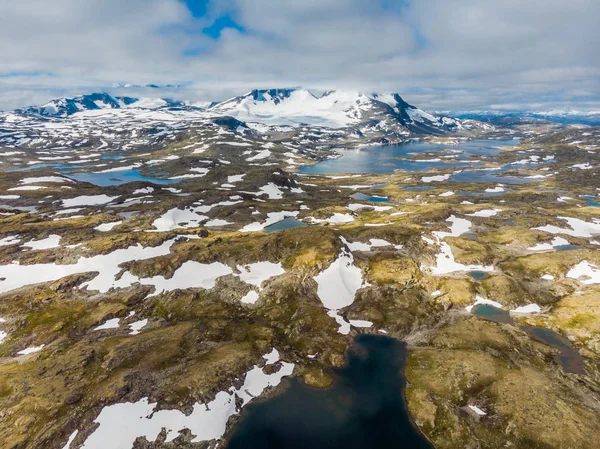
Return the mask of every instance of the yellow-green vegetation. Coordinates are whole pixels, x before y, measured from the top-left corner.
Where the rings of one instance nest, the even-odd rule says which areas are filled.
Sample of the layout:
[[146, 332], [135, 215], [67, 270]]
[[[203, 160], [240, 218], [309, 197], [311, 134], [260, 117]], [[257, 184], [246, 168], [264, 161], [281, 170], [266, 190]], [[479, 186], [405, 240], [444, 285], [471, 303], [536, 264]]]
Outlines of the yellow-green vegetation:
[[374, 323], [374, 327], [386, 330], [390, 335], [400, 338], [405, 337], [411, 333], [421, 329], [434, 326], [441, 318], [443, 307], [441, 303], [431, 298], [429, 294], [419, 286], [405, 286], [401, 284], [385, 284], [377, 287], [360, 290], [357, 295], [354, 304], [348, 308], [347, 316], [351, 319], [364, 319]]
[[558, 278], [565, 275], [571, 268], [583, 260], [587, 260], [596, 265], [600, 264], [600, 252], [591, 250], [571, 250], [573, 251], [555, 252], [547, 252], [520, 257], [500, 264], [503, 271], [512, 275], [519, 276], [531, 279], [535, 277], [540, 277], [544, 274], [550, 274]]
[[367, 281], [382, 284], [401, 284], [413, 281], [418, 281], [421, 275], [418, 265], [409, 257], [399, 257], [392, 255], [390, 256], [383, 254], [370, 258], [367, 274]]
[[[467, 319], [458, 318], [439, 330], [432, 338], [410, 351], [406, 372], [408, 384], [407, 397], [409, 408], [417, 423], [438, 448], [480, 447], [490, 449], [500, 447], [558, 449], [569, 447], [592, 449], [596, 443], [590, 436], [600, 434], [599, 407], [591, 398], [592, 393], [586, 386], [573, 381], [554, 366], [548, 363], [552, 350], [534, 342], [523, 332], [510, 325], [503, 325], [472, 317]], [[487, 414], [477, 420], [463, 408], [469, 405], [477, 406]]]
[[563, 298], [555, 304], [550, 312], [538, 317], [530, 317], [525, 319], [525, 321], [538, 325], [552, 329], [565, 335], [575, 343], [576, 345], [588, 350], [586, 355], [596, 358], [600, 357], [600, 292], [598, 288], [589, 288], [578, 294], [574, 294]]
[[452, 247], [452, 251], [457, 262], [465, 264], [480, 265], [489, 265], [493, 263], [496, 258], [500, 258], [504, 255], [502, 250], [493, 253], [488, 246], [482, 244], [472, 240], [461, 238], [447, 238], [446, 241]]
[[474, 282], [469, 278], [435, 277], [425, 276], [422, 283], [430, 293], [439, 292], [435, 299], [447, 307], [454, 306], [463, 308], [472, 304], [476, 291]]
[[[295, 363], [295, 374], [311, 387], [328, 388], [353, 337], [359, 332], [386, 333], [409, 342], [407, 402], [415, 421], [439, 449], [592, 449], [600, 437], [598, 395], [600, 378], [600, 312], [598, 288], [565, 277], [567, 271], [583, 260], [600, 267], [600, 254], [591, 239], [563, 236], [578, 250], [531, 253], [530, 246], [550, 242], [556, 236], [532, 228], [549, 224], [566, 228], [562, 215], [592, 222], [599, 212], [578, 196], [596, 194], [595, 178], [586, 170], [563, 170], [579, 157], [597, 164], [594, 155], [561, 143], [569, 134], [552, 141], [525, 141], [481, 162], [480, 168], [501, 167], [524, 158], [529, 149], [555, 153], [557, 161], [511, 169], [512, 175], [553, 174], [532, 184], [507, 184], [498, 197], [486, 194], [497, 182], [430, 182], [427, 190], [406, 190], [425, 186], [422, 177], [455, 172], [451, 165], [425, 173], [396, 173], [347, 177], [297, 176], [286, 163], [297, 129], [268, 135], [256, 144], [251, 131], [238, 137], [252, 142], [252, 153], [268, 141], [276, 162], [247, 165], [247, 154], [226, 143], [207, 139], [201, 128], [190, 128], [167, 140], [153, 143], [132, 156], [148, 176], [158, 158], [162, 177], [176, 176], [198, 167], [211, 168], [204, 176], [186, 178], [173, 190], [154, 185], [145, 201], [150, 182], [102, 187], [80, 182], [68, 190], [48, 183], [46, 190], [32, 191], [15, 201], [15, 207], [36, 204], [37, 213], [19, 213], [14, 208], [0, 214], [0, 238], [19, 239], [0, 247], [0, 265], [53, 263], [64, 264], [136, 245], [153, 247], [174, 239], [169, 255], [124, 263], [121, 268], [140, 278], [171, 277], [186, 262], [227, 264], [237, 275], [244, 265], [260, 262], [280, 263], [286, 272], [254, 287], [233, 275], [219, 277], [213, 289], [190, 288], [153, 295], [152, 287], [136, 284], [102, 294], [80, 287], [96, 273], [83, 273], [1, 294], [0, 303], [2, 342], [0, 346], [0, 446], [12, 449], [60, 449], [74, 429], [80, 430], [78, 443], [94, 429], [93, 421], [104, 406], [148, 398], [161, 408], [187, 410], [193, 404], [212, 400], [216, 392], [240, 385], [244, 373], [255, 365], [264, 366], [263, 355], [277, 348], [283, 361]], [[354, 327], [344, 336], [318, 297], [315, 277], [346, 251], [342, 240], [363, 244], [364, 251], [353, 251], [352, 258], [364, 281], [352, 304], [336, 312], [342, 319], [369, 321], [372, 327]], [[470, 231], [446, 239], [456, 263], [494, 266], [494, 270], [478, 280], [461, 270], [434, 277], [428, 267], [436, 263], [440, 248], [432, 233], [449, 230], [451, 215], [471, 222]], [[557, 351], [530, 338], [519, 326], [524, 323], [543, 326], [569, 338], [585, 358], [586, 375], [565, 374], [556, 361]], [[266, 221], [270, 212], [297, 212], [297, 220], [326, 219], [335, 214], [352, 214], [354, 221], [345, 224], [323, 223], [273, 233], [240, 231], [246, 224]], [[543, 313], [531, 316], [513, 314], [514, 325], [503, 325], [477, 318], [463, 310], [478, 296], [499, 302], [506, 310], [533, 303], [543, 306]], [[229, 223], [155, 232], [153, 222], [172, 209], [184, 210], [207, 205], [206, 220], [222, 219]], [[103, 194], [116, 198], [111, 204], [81, 207], [81, 218], [60, 216], [62, 198]], [[59, 248], [25, 250], [20, 244], [54, 235], [62, 236]], [[294, 151], [298, 161], [309, 163], [330, 153], [310, 146], [311, 151]], [[390, 203], [376, 203], [350, 198], [356, 192], [389, 197]], [[16, 172], [0, 173], [0, 185], [18, 186], [23, 176]], [[270, 182], [285, 193], [274, 200], [259, 191]], [[330, 146], [356, 145], [360, 139], [335, 137]], [[108, 233], [93, 229], [99, 224], [124, 221]], [[140, 334], [131, 333], [130, 324], [148, 319]], [[95, 331], [98, 326], [118, 319], [118, 327]], [[17, 352], [44, 344], [42, 351], [21, 355]], [[147, 447], [196, 447], [158, 442]], [[480, 217], [471, 214], [491, 208], [498, 213]], [[479, 418], [467, 405], [475, 405], [487, 413]], [[371, 246], [371, 239], [386, 240], [391, 246]], [[246, 175], [226, 188], [229, 175]], [[256, 291], [257, 301], [240, 301], [251, 291]], [[457, 140], [441, 137], [433, 140], [450, 144]], [[389, 210], [375, 211], [371, 206], [390, 206]], [[346, 280], [340, 275], [340, 295]], [[451, 146], [440, 153], [453, 154]], [[278, 363], [264, 369], [279, 369]]]
[[[502, 274], [498, 274], [487, 277], [481, 281], [480, 289], [484, 297], [496, 300], [511, 309], [513, 309], [519, 306], [534, 303], [543, 303], [547, 301], [539, 301], [545, 299], [539, 296], [535, 297], [521, 286], [517, 281], [510, 277]], [[555, 299], [551, 296], [547, 300], [552, 301]]]

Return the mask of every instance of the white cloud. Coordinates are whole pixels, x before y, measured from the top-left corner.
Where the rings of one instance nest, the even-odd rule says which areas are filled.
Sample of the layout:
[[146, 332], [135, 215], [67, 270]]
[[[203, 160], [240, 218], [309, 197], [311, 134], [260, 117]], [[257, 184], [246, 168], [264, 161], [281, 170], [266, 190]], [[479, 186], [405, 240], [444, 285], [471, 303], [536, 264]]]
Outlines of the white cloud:
[[[370, 91], [398, 91], [416, 105], [432, 109], [448, 109], [502, 107], [592, 107], [599, 100], [600, 60], [597, 55], [600, 30], [596, 25], [600, 4], [597, 0], [547, 0], [543, 2], [515, 0], [423, 0], [407, 2], [388, 0], [212, 0], [206, 17], [195, 20], [180, 0], [104, 0], [100, 3], [75, 0], [31, 0], [0, 3], [0, 107], [6, 108], [41, 102], [53, 97], [106, 88], [117, 82], [171, 84], [190, 83], [178, 96], [218, 100], [254, 87], [304, 86], [321, 89], [348, 88]], [[247, 32], [225, 29], [216, 41], [199, 32], [223, 12], [228, 12]], [[183, 56], [185, 49], [201, 49], [196, 57]]]

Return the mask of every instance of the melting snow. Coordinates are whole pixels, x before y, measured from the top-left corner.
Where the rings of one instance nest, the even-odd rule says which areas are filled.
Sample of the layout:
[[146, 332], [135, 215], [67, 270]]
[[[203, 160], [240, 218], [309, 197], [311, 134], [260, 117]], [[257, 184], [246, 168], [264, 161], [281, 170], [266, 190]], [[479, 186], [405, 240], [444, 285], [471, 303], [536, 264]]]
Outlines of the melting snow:
[[4, 238], [0, 239], [0, 247], [14, 245], [20, 243], [20, 238], [17, 236], [9, 236]]
[[348, 209], [354, 212], [361, 209], [371, 209], [376, 212], [384, 212], [393, 209], [393, 207], [391, 206], [377, 206], [368, 204], [352, 203], [347, 206]]
[[95, 227], [94, 229], [101, 232], [108, 232], [112, 230], [115, 227], [121, 224], [123, 222], [121, 221], [118, 221], [114, 222], [101, 224]]
[[225, 226], [233, 224], [233, 223], [227, 221], [222, 219], [212, 219], [214, 220], [210, 220], [207, 222], [205, 224], [206, 227], [218, 227]]
[[47, 183], [58, 183], [75, 182], [72, 180], [67, 178], [55, 176], [47, 176], [43, 177], [34, 177], [26, 178], [21, 180], [21, 184], [26, 184]]
[[128, 325], [131, 331], [128, 335], [135, 335], [139, 334], [141, 329], [142, 329], [147, 325], [148, 321], [148, 319], [142, 319], [144, 320], [137, 321]]
[[569, 243], [566, 239], [559, 237], [555, 237], [552, 241], [551, 243], [540, 243], [528, 248], [528, 250], [533, 251], [544, 251], [553, 250], [555, 247], [559, 246], [568, 245]]
[[271, 156], [271, 151], [267, 150], [262, 150], [255, 155], [246, 159], [246, 161], [252, 162], [253, 161], [265, 159]]
[[280, 263], [262, 262], [255, 263], [237, 267], [241, 273], [239, 276], [242, 281], [260, 288], [262, 283], [272, 277], [282, 275], [285, 271]]
[[503, 210], [499, 209], [484, 209], [471, 214], [466, 214], [467, 216], [488, 218], [496, 215]]
[[566, 275], [568, 278], [577, 279], [583, 284], [589, 285], [590, 284], [596, 284], [600, 283], [600, 269], [596, 266], [592, 264], [587, 261], [582, 261], [571, 269]]
[[242, 232], [255, 232], [263, 230], [264, 228], [280, 221], [288, 217], [296, 217], [299, 213], [299, 211], [287, 212], [286, 210], [281, 212], [271, 212], [267, 214], [267, 220], [262, 223], [258, 223], [258, 222], [247, 225], [240, 230]]
[[120, 328], [119, 327], [120, 318], [115, 318], [114, 319], [110, 319], [108, 320], [103, 324], [99, 326], [94, 329], [95, 331]]
[[30, 248], [34, 250], [42, 250], [55, 248], [59, 247], [59, 243], [62, 238], [58, 235], [51, 235], [44, 239], [39, 240], [35, 241], [33, 240], [23, 244], [22, 246], [25, 247]]
[[242, 303], [247, 304], [254, 304], [258, 301], [259, 297], [259, 293], [253, 290], [252, 289], [249, 293], [244, 296], [241, 300]]
[[236, 183], [242, 181], [246, 174], [239, 174], [241, 175], [236, 175], [228, 176], [227, 181], [227, 182], [231, 184]]
[[349, 320], [350, 325], [360, 328], [368, 328], [372, 327], [373, 323], [369, 321], [361, 320]]
[[92, 205], [101, 205], [106, 204], [118, 198], [119, 196], [113, 197], [104, 194], [100, 195], [86, 196], [81, 196], [69, 199], [62, 200], [63, 207], [91, 206]]
[[486, 414], [486, 412], [485, 412], [476, 406], [470, 405], [467, 406], [478, 415], [481, 416], [485, 416]]
[[492, 300], [486, 299], [478, 295], [477, 294], [475, 303], [473, 305], [466, 307], [467, 312], [471, 312], [473, 308], [477, 305], [489, 305], [498, 308], [502, 309], [504, 307], [499, 303], [497, 302]]
[[19, 355], [27, 355], [41, 351], [45, 345], [43, 343], [42, 345], [35, 347], [29, 347], [25, 349], [18, 352], [16, 353]]
[[33, 191], [37, 190], [46, 189], [46, 187], [42, 186], [21, 186], [17, 187], [9, 188], [8, 191]]
[[[150, 441], [155, 441], [163, 427], [167, 429], [166, 443], [173, 441], [181, 430], [189, 429], [195, 437], [192, 442], [208, 441], [220, 438], [224, 435], [229, 418], [239, 412], [241, 408], [236, 406], [236, 397], [242, 399], [242, 408], [254, 398], [262, 394], [266, 388], [279, 385], [283, 377], [293, 374], [294, 364], [283, 362], [279, 371], [268, 375], [258, 365], [245, 374], [244, 383], [239, 390], [232, 386], [229, 390], [217, 393], [214, 400], [206, 404], [196, 403], [189, 417], [178, 410], [161, 410], [155, 411], [157, 403], [149, 403], [147, 397], [135, 403], [120, 403], [104, 407], [95, 421], [99, 425], [83, 444], [82, 449], [102, 449], [109, 448], [130, 449], [138, 437], [145, 437]], [[279, 354], [275, 351], [264, 357], [269, 365], [279, 361]]]
[[363, 283], [362, 274], [360, 269], [354, 265], [354, 259], [351, 253], [342, 250], [339, 256], [329, 267], [314, 278], [318, 285], [317, 293], [322, 302], [327, 309], [333, 310], [337, 310], [347, 306], [353, 303], [356, 292], [360, 289]]
[[172, 277], [168, 279], [161, 275], [150, 278], [142, 278], [138, 281], [144, 285], [154, 285], [155, 291], [151, 296], [157, 295], [167, 291], [190, 288], [199, 288], [210, 289], [214, 287], [217, 278], [230, 274], [233, 272], [229, 266], [216, 262], [209, 264], [204, 264], [194, 261], [188, 261], [184, 263], [174, 272]]
[[436, 256], [436, 266], [431, 268], [432, 274], [439, 275], [447, 274], [459, 271], [493, 271], [493, 266], [473, 265], [466, 265], [456, 262], [450, 246], [445, 242], [440, 242], [440, 252]]
[[158, 231], [168, 231], [181, 228], [189, 228], [198, 227], [200, 223], [208, 219], [207, 216], [199, 214], [193, 209], [183, 209], [174, 208], [165, 213], [153, 222], [153, 227]]
[[265, 194], [268, 195], [269, 199], [273, 200], [278, 199], [282, 199], [283, 197], [283, 193], [284, 193], [276, 184], [272, 183], [268, 183], [267, 185], [261, 187], [259, 191], [256, 195], [260, 196]]
[[5, 265], [0, 265], [0, 293], [38, 283], [58, 280], [63, 277], [79, 273], [98, 272], [97, 276], [82, 286], [92, 290], [97, 290], [104, 294], [111, 288], [124, 288], [129, 286], [138, 279], [127, 273], [118, 280], [114, 279], [121, 270], [118, 266], [126, 262], [137, 260], [143, 260], [169, 254], [169, 249], [174, 241], [167, 241], [156, 247], [149, 247], [145, 248], [140, 244], [123, 249], [116, 250], [108, 254], [89, 257], [81, 257], [75, 264], [63, 265], [50, 263], [44, 264], [21, 265], [17, 263]]
[[511, 310], [511, 312], [523, 314], [531, 314], [540, 313], [542, 309], [539, 305], [535, 304], [530, 304], [528, 305], [519, 307], [515, 309]]
[[333, 224], [342, 224], [349, 223], [354, 221], [354, 217], [349, 214], [335, 213], [328, 218], [324, 219], [317, 219], [311, 216], [310, 219], [315, 223], [323, 223], [325, 222]]
[[594, 167], [587, 163], [583, 163], [581, 164], [576, 164], [569, 167], [570, 168], [574, 168], [584, 170], [592, 169]]
[[449, 174], [445, 174], [447, 175], [440, 175], [425, 177], [422, 178], [422, 181], [426, 183], [433, 182], [441, 182], [445, 181], [449, 179], [451, 175]]
[[600, 234], [600, 222], [598, 219], [594, 219], [592, 223], [586, 222], [577, 218], [565, 217], [558, 217], [558, 218], [567, 222], [571, 229], [562, 228], [552, 225], [548, 225], [541, 227], [533, 228], [534, 230], [538, 230], [554, 234], [563, 234], [575, 237], [588, 238], [592, 237], [597, 234]]
[[141, 194], [150, 194], [154, 192], [154, 189], [151, 187], [145, 187], [147, 188], [143, 188], [134, 190], [132, 194], [134, 195]]
[[393, 247], [396, 249], [401, 249], [404, 247], [401, 245], [395, 245], [385, 240], [376, 238], [370, 239], [370, 243], [354, 242], [349, 242], [343, 237], [341, 237], [342, 242], [353, 252], [356, 251], [369, 251], [374, 248], [381, 247]]

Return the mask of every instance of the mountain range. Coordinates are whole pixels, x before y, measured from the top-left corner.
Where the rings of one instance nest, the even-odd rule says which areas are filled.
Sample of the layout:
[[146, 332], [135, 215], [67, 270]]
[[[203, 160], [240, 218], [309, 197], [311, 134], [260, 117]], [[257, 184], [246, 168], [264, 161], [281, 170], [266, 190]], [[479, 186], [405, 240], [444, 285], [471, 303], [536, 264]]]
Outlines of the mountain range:
[[306, 125], [336, 128], [379, 129], [396, 133], [435, 134], [443, 134], [462, 129], [467, 122], [452, 117], [430, 114], [408, 103], [398, 93], [384, 94], [375, 93], [370, 94], [348, 91], [330, 91], [317, 95], [305, 89], [257, 89], [218, 103], [191, 104], [164, 98], [140, 98], [113, 96], [107, 93], [97, 93], [53, 100], [44, 105], [25, 108], [15, 112], [23, 114], [59, 118], [64, 118], [87, 111], [126, 109], [196, 111], [201, 111], [210, 115], [231, 116], [243, 122], [255, 122], [269, 125], [292, 126]]
[[144, 99], [129, 97], [112, 96], [107, 93], [94, 93], [71, 98], [62, 98], [53, 100], [41, 106], [32, 106], [22, 109], [17, 110], [17, 113], [38, 115], [48, 117], [67, 117], [83, 111], [110, 109], [119, 109], [136, 107], [146, 109], [155, 109], [167, 107], [181, 107], [185, 105], [181, 102], [168, 99], [152, 99], [148, 98]]
[[212, 106], [209, 111], [232, 116], [242, 121], [260, 121], [264, 123], [279, 125], [300, 124], [327, 126], [332, 128], [347, 127], [355, 125], [373, 125], [391, 126], [398, 125], [413, 132], [440, 133], [453, 130], [460, 127], [460, 122], [450, 117], [432, 115], [404, 101], [399, 94], [367, 94], [345, 91], [329, 91], [317, 96], [306, 89], [270, 89], [266, 90], [253, 90], [247, 94], [230, 99]]
[[466, 113], [459, 113], [455, 116], [460, 119], [471, 119], [499, 126], [509, 126], [527, 124], [533, 124], [556, 123], [567, 125], [572, 124], [580, 124], [592, 126], [600, 126], [600, 111], [575, 111], [552, 110], [548, 111], [528, 112], [509, 112], [487, 111], [477, 111]]

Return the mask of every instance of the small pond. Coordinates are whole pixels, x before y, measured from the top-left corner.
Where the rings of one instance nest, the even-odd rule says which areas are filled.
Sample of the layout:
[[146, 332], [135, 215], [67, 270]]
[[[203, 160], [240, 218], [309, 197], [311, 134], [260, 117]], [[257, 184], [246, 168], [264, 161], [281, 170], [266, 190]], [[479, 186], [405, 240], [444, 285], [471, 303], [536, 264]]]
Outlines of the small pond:
[[569, 251], [576, 250], [584, 248], [583, 247], [576, 245], [567, 244], [565, 245], [559, 245], [554, 247], [554, 249], [558, 252]]
[[556, 358], [558, 363], [560, 364], [565, 372], [584, 375], [585, 373], [585, 367], [584, 360], [579, 351], [572, 346], [568, 339], [549, 329], [536, 326], [524, 325], [523, 329], [535, 340], [550, 346], [560, 351]]
[[476, 280], [480, 280], [485, 278], [488, 277], [488, 273], [487, 273], [483, 271], [471, 271], [467, 273], [470, 277]]
[[377, 196], [376, 195], [370, 196], [359, 192], [352, 195], [351, 196], [352, 199], [380, 203], [389, 203], [390, 201], [387, 197]]
[[508, 311], [486, 304], [480, 304], [473, 307], [471, 313], [479, 317], [492, 321], [505, 324], [513, 324], [513, 321]]
[[287, 217], [282, 220], [266, 227], [264, 229], [265, 232], [268, 233], [279, 231], [296, 228], [301, 227], [308, 226], [306, 223], [293, 217]]

